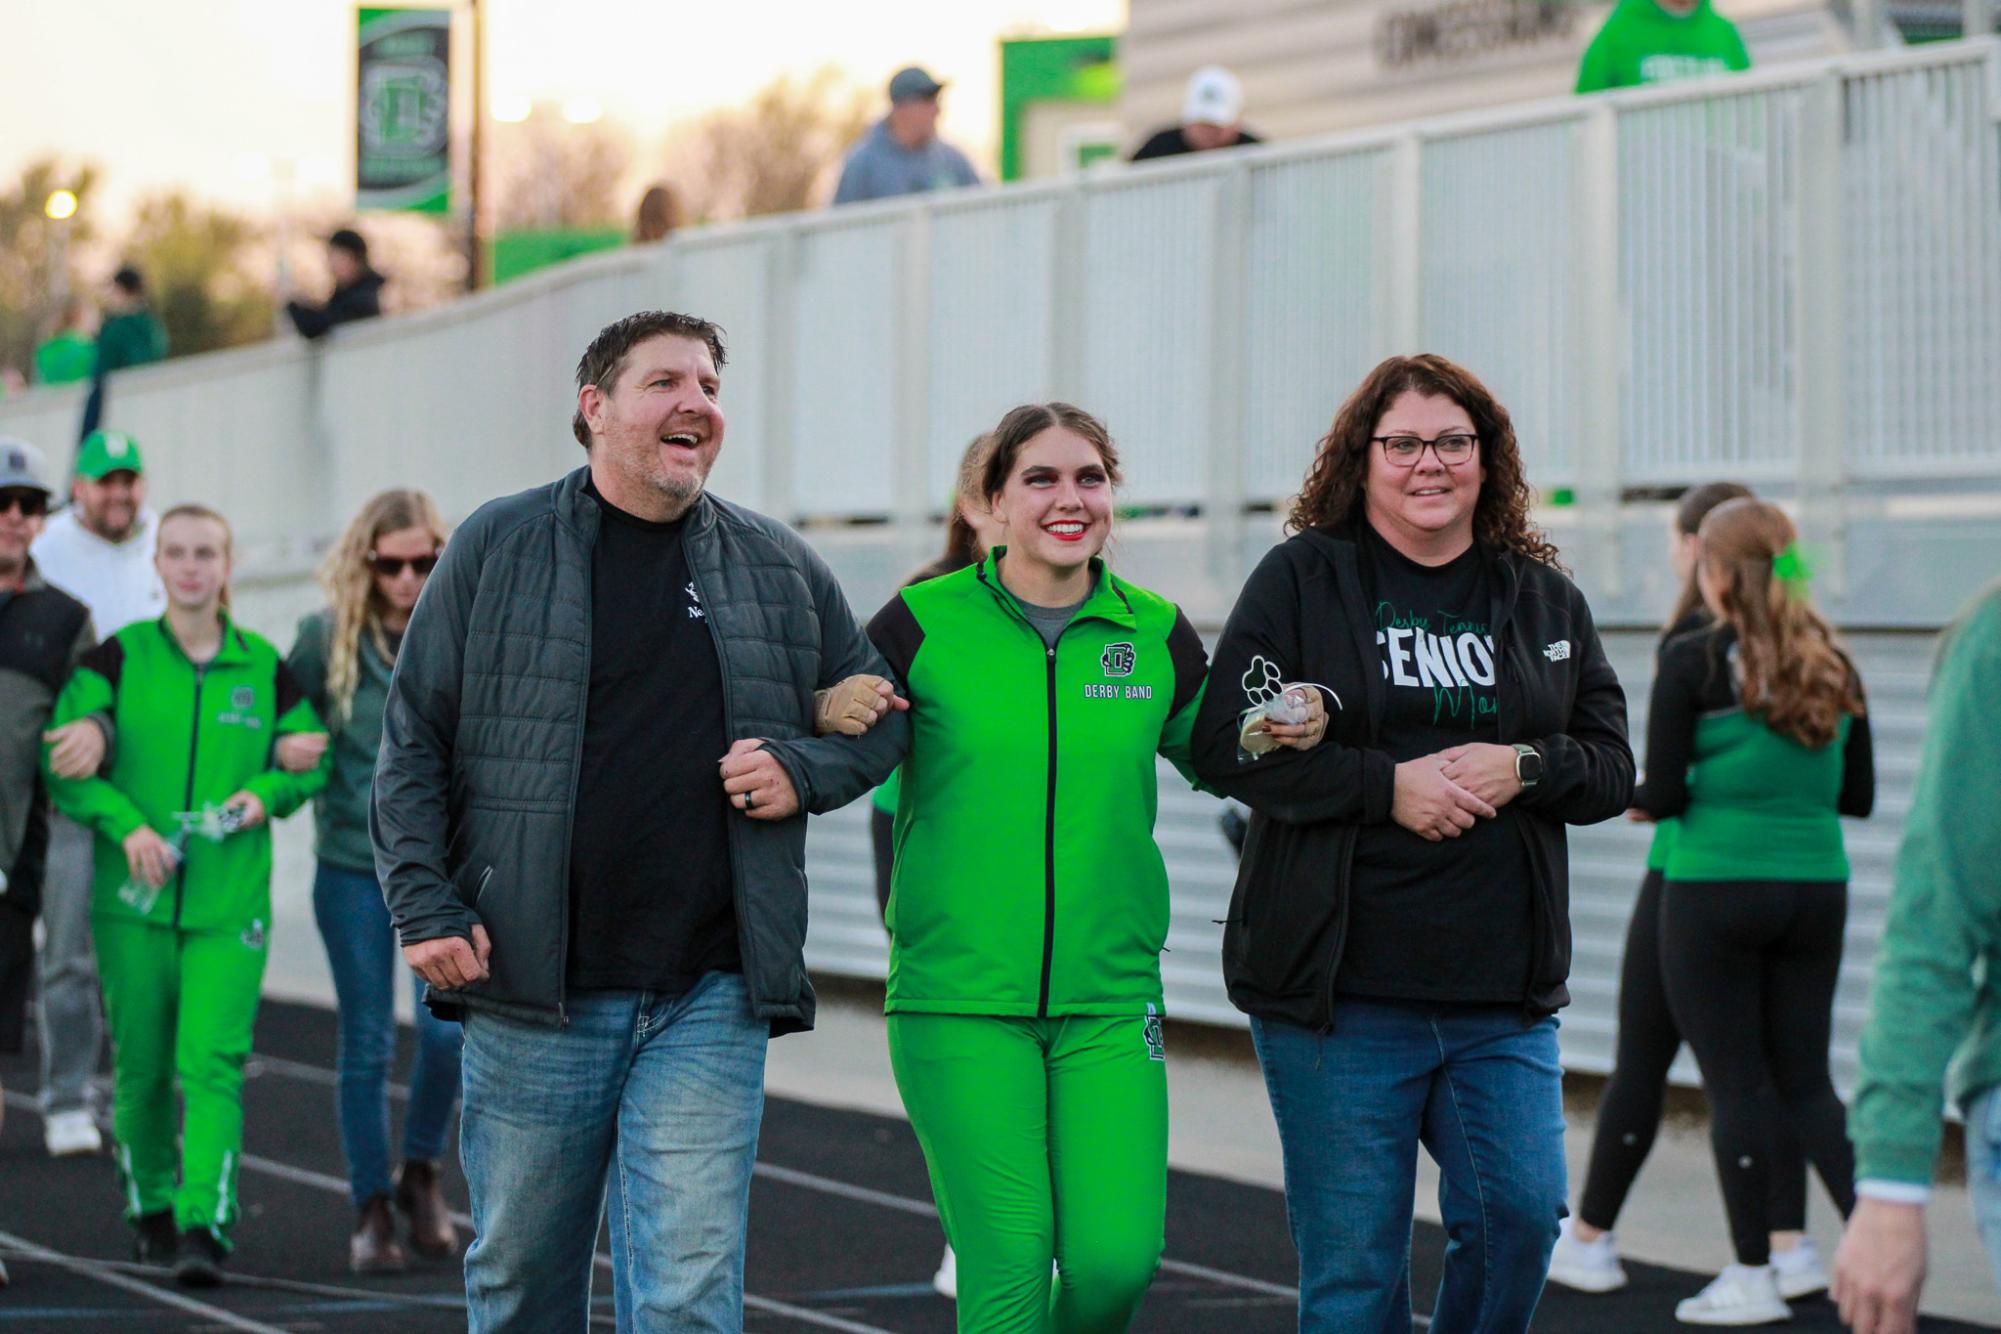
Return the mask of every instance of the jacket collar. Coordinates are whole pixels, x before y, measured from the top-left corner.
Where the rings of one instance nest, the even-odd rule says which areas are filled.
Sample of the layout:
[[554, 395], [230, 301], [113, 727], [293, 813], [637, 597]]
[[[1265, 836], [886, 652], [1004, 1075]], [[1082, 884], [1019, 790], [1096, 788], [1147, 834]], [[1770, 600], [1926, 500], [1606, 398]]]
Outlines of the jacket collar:
[[[1078, 609], [1072, 620], [1096, 619], [1104, 620], [1128, 629], [1137, 629], [1137, 617], [1120, 581], [1108, 568], [1102, 558], [1094, 556], [1090, 561], [1095, 583], [1093, 591]], [[976, 566], [976, 578], [1003, 605], [1019, 611], [1021, 601], [1005, 588], [999, 576], [999, 563], [1007, 551], [1005, 544], [993, 548]]]
[[[251, 656], [248, 643], [226, 609], [221, 613], [222, 631], [217, 652], [204, 666], [233, 665], [249, 661]], [[162, 615], [153, 623], [172, 654], [188, 661], [186, 653], [174, 634], [166, 616]]]
[[[587, 464], [572, 471], [554, 484], [552, 503], [558, 519], [581, 535], [587, 543], [594, 542], [601, 514], [598, 505], [585, 487], [590, 478], [590, 468]], [[717, 522], [718, 504], [704, 488], [687, 516], [686, 534], [705, 536]]]

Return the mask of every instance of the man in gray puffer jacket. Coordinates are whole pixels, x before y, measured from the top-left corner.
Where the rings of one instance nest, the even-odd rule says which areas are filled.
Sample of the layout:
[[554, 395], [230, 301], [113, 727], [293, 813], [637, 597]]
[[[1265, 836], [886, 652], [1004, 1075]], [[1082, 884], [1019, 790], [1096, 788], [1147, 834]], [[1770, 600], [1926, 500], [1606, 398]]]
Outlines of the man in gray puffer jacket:
[[908, 744], [906, 720], [894, 713], [860, 737], [814, 736], [814, 693], [856, 673], [887, 673], [823, 562], [786, 526], [704, 494], [703, 484], [723, 441], [721, 331], [696, 317], [657, 311], [633, 315], [602, 330], [580, 362], [574, 430], [590, 462], [559, 482], [482, 506], [453, 536], [411, 619], [389, 695], [370, 817], [379, 875], [409, 963], [431, 983], [433, 1003], [465, 1020], [462, 1150], [476, 1236], [465, 1258], [470, 1325], [474, 1331], [580, 1329], [587, 1323], [593, 1244], [610, 1180], [616, 1299], [622, 1328], [741, 1329], [743, 1250], [768, 1036], [812, 1027], [814, 999], [803, 965], [805, 814], [844, 806], [887, 776]]

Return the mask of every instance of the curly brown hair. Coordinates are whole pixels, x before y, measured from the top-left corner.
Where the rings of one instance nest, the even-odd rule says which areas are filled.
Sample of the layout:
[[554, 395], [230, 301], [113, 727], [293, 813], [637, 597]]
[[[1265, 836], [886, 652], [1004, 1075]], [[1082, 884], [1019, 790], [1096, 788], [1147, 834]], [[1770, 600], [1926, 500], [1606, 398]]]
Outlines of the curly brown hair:
[[1483, 545], [1562, 569], [1555, 546], [1529, 516], [1533, 502], [1509, 413], [1473, 373], [1436, 354], [1392, 357], [1381, 362], [1347, 398], [1317, 446], [1316, 455], [1287, 520], [1287, 531], [1334, 527], [1361, 519], [1372, 441], [1379, 421], [1399, 395], [1407, 391], [1453, 400], [1472, 418], [1485, 475], [1474, 513], [1474, 536]]

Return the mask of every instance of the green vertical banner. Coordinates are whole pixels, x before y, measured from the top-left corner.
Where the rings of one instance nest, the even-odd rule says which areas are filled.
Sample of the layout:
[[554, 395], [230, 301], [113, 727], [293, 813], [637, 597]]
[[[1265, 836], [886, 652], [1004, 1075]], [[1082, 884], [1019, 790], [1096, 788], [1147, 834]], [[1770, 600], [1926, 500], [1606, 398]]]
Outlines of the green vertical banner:
[[358, 10], [356, 209], [444, 213], [449, 210], [451, 180], [450, 9], [364, 8]]

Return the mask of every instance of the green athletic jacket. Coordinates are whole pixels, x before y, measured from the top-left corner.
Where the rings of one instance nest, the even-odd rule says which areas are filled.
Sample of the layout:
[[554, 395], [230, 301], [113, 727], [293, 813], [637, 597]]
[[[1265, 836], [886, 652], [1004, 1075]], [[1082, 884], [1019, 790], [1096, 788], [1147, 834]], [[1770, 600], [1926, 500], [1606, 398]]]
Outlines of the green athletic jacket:
[[891, 1011], [1020, 1016], [1136, 1014], [1162, 1001], [1159, 956], [1168, 928], [1168, 878], [1153, 832], [1157, 803], [1156, 752], [1195, 782], [1187, 748], [1207, 669], [1200, 638], [1172, 602], [1117, 578], [1094, 559], [1095, 589], [1050, 650], [997, 577], [1006, 548], [996, 548], [981, 564], [905, 589], [876, 616], [868, 631], [908, 693], [912, 734], [895, 826], [895, 860], [888, 920], [892, 941], [886, 1008]]
[[1975, 1095], [2001, 1082], [2001, 824], [1992, 805], [2001, 785], [2001, 749], [1996, 746], [1991, 712], [2001, 693], [2001, 585], [1976, 601], [1945, 639], [1931, 683], [1928, 720], [1912, 800], [1896, 865], [1895, 885], [1877, 949], [1868, 1023], [1861, 1040], [1859, 1078], [1849, 1118], [1858, 1178], [1930, 1184], [1941, 1138], [1940, 1112], [1947, 1093], [1963, 1108]]
[[295, 775], [274, 768], [273, 745], [277, 735], [326, 730], [271, 643], [226, 621], [216, 657], [199, 667], [189, 661], [164, 619], [132, 623], [85, 655], [55, 705], [56, 726], [104, 709], [116, 722], [116, 754], [99, 776], [73, 781], [47, 776], [57, 807], [96, 832], [93, 914], [127, 920], [140, 919], [188, 930], [242, 931], [270, 921], [271, 834], [268, 822], [216, 842], [197, 836], [188, 840], [185, 861], [143, 916], [118, 896], [130, 874], [122, 840], [145, 823], [173, 842], [180, 828], [174, 816], [249, 790], [260, 798], [272, 820], [292, 813], [325, 784], [330, 751], [316, 771]]

